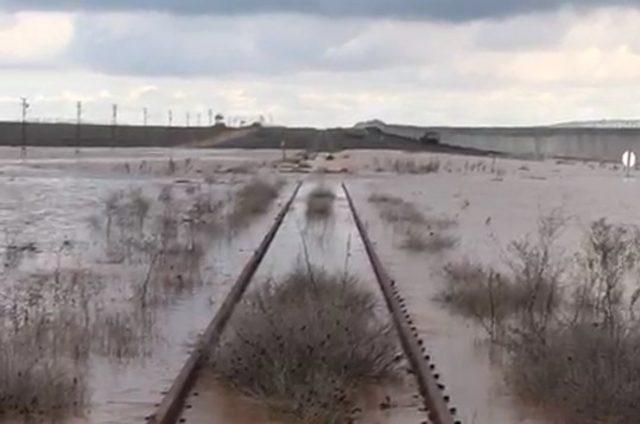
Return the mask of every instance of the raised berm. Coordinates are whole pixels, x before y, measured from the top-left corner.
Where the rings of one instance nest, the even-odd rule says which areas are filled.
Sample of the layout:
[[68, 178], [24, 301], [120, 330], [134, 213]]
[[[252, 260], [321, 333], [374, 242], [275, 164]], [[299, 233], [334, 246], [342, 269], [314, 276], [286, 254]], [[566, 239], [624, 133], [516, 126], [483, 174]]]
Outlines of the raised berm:
[[249, 126], [238, 128], [219, 125], [208, 127], [189, 127], [139, 126], [123, 125], [119, 126], [84, 124], [80, 126], [66, 123], [53, 124], [43, 123], [26, 123], [24, 137], [22, 124], [14, 122], [0, 122], [0, 145], [10, 146], [91, 147], [178, 147], [213, 148], [279, 149], [283, 146], [290, 149], [303, 149], [317, 151], [336, 151], [346, 149], [385, 149], [447, 152], [463, 154], [482, 154], [472, 149], [448, 146], [393, 134], [387, 134], [375, 128], [343, 128], [327, 129]]

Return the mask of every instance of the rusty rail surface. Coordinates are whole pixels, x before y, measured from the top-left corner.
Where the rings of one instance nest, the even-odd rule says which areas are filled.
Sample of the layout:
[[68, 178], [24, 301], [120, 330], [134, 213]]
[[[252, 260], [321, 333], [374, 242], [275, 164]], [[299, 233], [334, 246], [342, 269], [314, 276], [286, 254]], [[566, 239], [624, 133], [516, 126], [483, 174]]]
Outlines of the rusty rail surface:
[[429, 419], [434, 424], [461, 424], [454, 418], [455, 409], [448, 406], [448, 397], [443, 394], [444, 386], [438, 382], [439, 374], [435, 373], [435, 365], [430, 363], [430, 357], [425, 354], [425, 348], [422, 341], [418, 338], [415, 328], [408, 321], [409, 316], [404, 301], [398, 292], [393, 281], [385, 270], [369, 238], [365, 227], [358, 214], [351, 196], [344, 182], [342, 187], [347, 199], [354, 219], [373, 269], [390, 312], [404, 351], [415, 374]]
[[218, 341], [226, 324], [231, 316], [235, 307], [248, 287], [251, 280], [265, 255], [298, 193], [303, 182], [298, 182], [292, 194], [277, 216], [271, 228], [262, 241], [239, 275], [235, 283], [198, 342], [197, 348], [192, 352], [160, 404], [153, 415], [147, 416], [147, 422], [155, 424], [175, 424], [179, 418], [187, 395], [194, 384], [197, 372], [202, 365], [205, 352]]

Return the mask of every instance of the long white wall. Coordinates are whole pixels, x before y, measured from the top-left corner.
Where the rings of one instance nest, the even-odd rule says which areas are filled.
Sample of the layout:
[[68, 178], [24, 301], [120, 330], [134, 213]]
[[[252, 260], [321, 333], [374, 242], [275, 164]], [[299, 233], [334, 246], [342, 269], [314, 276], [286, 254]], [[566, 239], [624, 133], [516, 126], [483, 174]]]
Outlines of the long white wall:
[[583, 159], [613, 161], [619, 161], [625, 150], [633, 150], [640, 154], [640, 129], [571, 128], [536, 127], [524, 128], [464, 128], [442, 127], [418, 127], [394, 125], [378, 125], [379, 129], [388, 133], [405, 137], [419, 139], [427, 132], [434, 132], [439, 134], [441, 143], [450, 145], [540, 159], [550, 157], [561, 157]]

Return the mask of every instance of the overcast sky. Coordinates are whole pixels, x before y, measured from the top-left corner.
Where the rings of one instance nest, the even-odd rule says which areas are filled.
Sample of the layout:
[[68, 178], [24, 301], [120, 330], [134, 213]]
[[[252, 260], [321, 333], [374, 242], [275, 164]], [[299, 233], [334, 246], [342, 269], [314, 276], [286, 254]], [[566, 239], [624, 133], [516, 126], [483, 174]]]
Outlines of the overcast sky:
[[0, 0], [0, 119], [19, 119], [19, 97], [26, 96], [31, 101], [30, 119], [71, 120], [75, 115], [75, 103], [82, 100], [86, 121], [109, 122], [112, 104], [118, 103], [120, 122], [141, 123], [144, 107], [148, 108], [150, 123], [166, 124], [169, 109], [173, 110], [174, 124], [183, 124], [189, 112], [192, 124], [207, 122], [207, 110], [250, 119], [262, 115], [278, 124], [330, 126], [351, 125], [360, 120], [377, 118], [389, 122], [431, 125], [525, 125], [573, 120], [609, 118], [640, 118], [640, 0], [255, 0]]

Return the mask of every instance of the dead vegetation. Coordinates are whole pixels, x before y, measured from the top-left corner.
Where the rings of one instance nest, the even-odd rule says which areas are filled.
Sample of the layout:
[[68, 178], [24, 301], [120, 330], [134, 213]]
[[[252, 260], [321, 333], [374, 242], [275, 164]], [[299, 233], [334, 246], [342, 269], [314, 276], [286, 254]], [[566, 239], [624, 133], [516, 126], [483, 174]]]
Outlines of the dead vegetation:
[[87, 401], [87, 374], [91, 357], [96, 356], [117, 363], [139, 360], [150, 355], [152, 343], [157, 338], [156, 311], [202, 284], [201, 271], [208, 246], [217, 233], [210, 231], [212, 223], [221, 221], [220, 205], [194, 187], [186, 191], [187, 197], [179, 198], [171, 186], [164, 186], [155, 200], [139, 189], [119, 190], [105, 198], [101, 212], [90, 220], [94, 243], [106, 260], [99, 259], [98, 271], [90, 271], [82, 254], [82, 246], [66, 241], [48, 254], [54, 267], [36, 272], [9, 257], [16, 266], [6, 267], [0, 278], [0, 409], [0, 421], [20, 416], [27, 420], [41, 416], [65, 422], [71, 414], [82, 413]]
[[426, 222], [426, 218], [422, 212], [418, 210], [414, 204], [405, 201], [401, 198], [385, 194], [374, 193], [369, 198], [369, 202], [377, 206], [381, 217], [386, 221], [392, 223], [403, 223], [422, 224]]
[[419, 226], [410, 226], [406, 231], [405, 235], [400, 245], [403, 249], [415, 252], [421, 252], [436, 253], [448, 250], [453, 248], [458, 244], [458, 239], [452, 236], [447, 235], [440, 232], [430, 231]]
[[394, 172], [398, 174], [414, 174], [412, 175], [437, 173], [441, 170], [441, 161], [437, 158], [431, 158], [425, 161], [417, 161], [414, 159], [387, 159], [383, 164], [376, 156], [373, 160], [373, 166], [376, 172]]
[[513, 243], [506, 265], [506, 277], [491, 269], [467, 262], [446, 266], [447, 284], [441, 296], [454, 310], [481, 323], [496, 344], [503, 347], [508, 356], [507, 379], [513, 389], [526, 400], [539, 405], [553, 414], [560, 414], [563, 423], [630, 423], [639, 421], [640, 383], [640, 322], [636, 317], [636, 304], [640, 295], [640, 289], [631, 290], [625, 279], [638, 273], [638, 230], [609, 224], [603, 218], [591, 224], [580, 250], [574, 257], [567, 257], [555, 247], [555, 240], [563, 221], [552, 216], [542, 219], [535, 240], [526, 239]]
[[26, 328], [22, 327], [16, 334], [3, 336], [0, 332], [0, 342], [3, 346], [0, 350], [0, 419], [19, 416], [26, 417], [46, 414], [54, 421], [72, 413], [81, 412], [87, 398], [85, 376], [80, 361], [75, 358], [72, 352], [58, 353], [53, 346], [61, 347], [56, 338], [58, 334], [70, 333], [60, 322], [48, 323], [41, 321]]
[[335, 194], [332, 190], [320, 185], [319, 185], [310, 192], [307, 198], [307, 203], [306, 214], [309, 219], [325, 219], [332, 214], [335, 198]]
[[258, 178], [254, 178], [243, 185], [235, 195], [233, 208], [230, 217], [230, 221], [235, 225], [240, 225], [245, 223], [249, 220], [266, 212], [272, 204], [277, 198], [282, 185], [280, 181], [273, 182]]
[[427, 216], [412, 203], [406, 201], [401, 198], [386, 194], [374, 193], [369, 196], [368, 201], [377, 207], [380, 217], [385, 221], [393, 225], [396, 232], [402, 234], [401, 248], [413, 252], [440, 253], [454, 248], [458, 243], [458, 239], [446, 232], [457, 225], [457, 220], [444, 216]]
[[92, 298], [101, 291], [99, 282], [88, 272], [65, 272], [57, 270], [53, 275], [36, 276], [30, 281], [24, 281], [17, 285], [4, 284], [0, 299], [0, 394], [0, 418], [21, 416], [27, 418], [43, 414], [58, 419], [81, 411], [87, 399], [85, 365], [92, 344], [86, 325], [93, 312]]
[[221, 379], [247, 395], [267, 404], [274, 409], [291, 415], [297, 422], [314, 423], [346, 423], [353, 418], [355, 397], [362, 385], [396, 376], [399, 347], [390, 325], [378, 312], [379, 306], [373, 294], [361, 288], [356, 280], [349, 276], [328, 274], [318, 269], [293, 271], [279, 284], [267, 284], [249, 295], [235, 312], [219, 346], [212, 351], [211, 360], [214, 368]]

